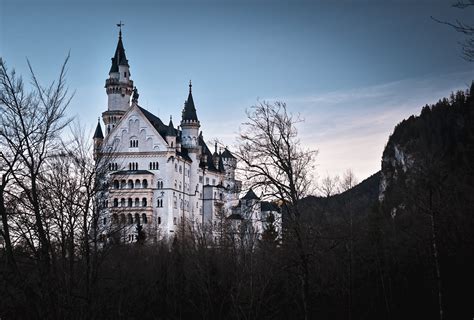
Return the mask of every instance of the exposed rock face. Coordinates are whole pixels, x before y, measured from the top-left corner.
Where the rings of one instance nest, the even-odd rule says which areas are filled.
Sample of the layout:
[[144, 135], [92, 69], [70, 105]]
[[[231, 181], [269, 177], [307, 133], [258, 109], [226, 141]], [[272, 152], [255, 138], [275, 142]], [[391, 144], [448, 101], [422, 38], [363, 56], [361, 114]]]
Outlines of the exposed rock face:
[[386, 205], [392, 217], [396, 216], [400, 211], [406, 208], [409, 200], [413, 198], [417, 190], [426, 186], [448, 180], [457, 175], [462, 176], [463, 169], [468, 172], [474, 158], [474, 100], [469, 93], [459, 91], [448, 99], [444, 99], [431, 106], [425, 106], [419, 116], [412, 116], [398, 124], [389, 139], [383, 154], [381, 166], [381, 179], [379, 187], [379, 202]]

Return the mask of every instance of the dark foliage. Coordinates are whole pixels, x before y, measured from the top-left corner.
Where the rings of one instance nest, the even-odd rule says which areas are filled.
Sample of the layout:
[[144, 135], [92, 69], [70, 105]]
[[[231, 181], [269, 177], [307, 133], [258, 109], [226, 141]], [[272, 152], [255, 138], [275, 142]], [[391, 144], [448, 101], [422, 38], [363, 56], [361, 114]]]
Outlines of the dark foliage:
[[[314, 319], [435, 319], [440, 317], [439, 296], [441, 291], [443, 316], [448, 319], [472, 319], [472, 289], [474, 285], [474, 218], [473, 214], [474, 100], [469, 93], [458, 92], [432, 106], [424, 107], [420, 116], [410, 118], [398, 124], [387, 144], [383, 157], [382, 170], [346, 192], [328, 198], [308, 197], [298, 203], [301, 213], [301, 234], [305, 244], [309, 271], [308, 315]], [[206, 241], [202, 234], [190, 234], [175, 238], [172, 243], [145, 244], [140, 236], [138, 243], [126, 246], [116, 245], [99, 252], [91, 286], [86, 286], [88, 279], [86, 254], [78, 248], [74, 261], [60, 255], [52, 263], [56, 277], [46, 287], [29, 249], [21, 244], [16, 244], [14, 254], [18, 270], [13, 273], [6, 267], [4, 251], [0, 251], [0, 318], [5, 319], [285, 319], [299, 319], [305, 314], [300, 297], [301, 271], [295, 243], [290, 230], [280, 243], [275, 243], [274, 230], [269, 228], [263, 240], [252, 251], [235, 243], [219, 246]], [[438, 254], [437, 259], [433, 258], [433, 233]], [[379, 186], [382, 182], [384, 200], [379, 202]], [[53, 242], [51, 252], [59, 250]], [[441, 272], [437, 276], [435, 260]], [[37, 303], [51, 300], [51, 305]]]

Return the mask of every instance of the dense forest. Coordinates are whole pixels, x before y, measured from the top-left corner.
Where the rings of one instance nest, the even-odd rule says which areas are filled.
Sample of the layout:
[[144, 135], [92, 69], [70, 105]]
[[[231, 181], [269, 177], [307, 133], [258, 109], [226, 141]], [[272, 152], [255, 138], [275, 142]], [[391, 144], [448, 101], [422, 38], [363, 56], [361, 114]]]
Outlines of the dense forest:
[[[181, 230], [170, 242], [99, 245], [96, 231], [94, 195], [101, 189], [94, 181], [100, 172], [79, 138], [65, 146], [57, 141], [66, 123], [64, 113], [68, 100], [61, 76], [58, 83], [48, 91], [40, 88], [38, 95], [22, 96], [23, 101], [13, 99], [23, 86], [4, 70], [1, 79], [4, 88], [13, 87], [18, 91], [2, 91], [2, 104], [15, 112], [5, 113], [2, 132], [3, 146], [16, 143], [22, 147], [1, 155], [16, 165], [4, 169], [0, 197], [3, 247], [0, 253], [0, 318], [5, 319], [396, 319], [404, 318], [441, 319], [464, 319], [473, 317], [471, 290], [474, 286], [474, 196], [474, 123], [474, 86], [466, 92], [459, 91], [433, 105], [424, 107], [419, 116], [413, 116], [397, 125], [389, 139], [382, 157], [381, 171], [358, 184], [348, 181], [343, 192], [335, 195], [295, 197], [295, 202], [281, 203], [284, 217], [282, 239], [277, 239], [273, 230], [268, 230], [261, 239], [249, 246], [228, 236], [223, 227], [218, 244], [203, 230]], [[10, 118], [33, 124], [29, 132], [6, 126]], [[40, 152], [48, 147], [64, 151], [52, 159]], [[22, 106], [32, 104], [36, 107], [34, 112]], [[34, 141], [35, 145], [24, 145], [23, 141]], [[305, 169], [308, 163], [298, 162]]]

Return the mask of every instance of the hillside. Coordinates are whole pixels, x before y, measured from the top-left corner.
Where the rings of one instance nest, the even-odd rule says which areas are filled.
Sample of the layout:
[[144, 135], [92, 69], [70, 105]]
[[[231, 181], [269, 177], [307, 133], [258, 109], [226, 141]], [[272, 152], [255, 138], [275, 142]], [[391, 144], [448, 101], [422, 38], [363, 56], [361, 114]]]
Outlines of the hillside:
[[[354, 318], [438, 318], [441, 311], [447, 319], [470, 318], [472, 311], [469, 296], [464, 294], [474, 286], [474, 256], [474, 196], [474, 94], [474, 84], [468, 92], [459, 91], [433, 105], [423, 107], [420, 115], [411, 117], [399, 123], [389, 138], [382, 157], [381, 170], [346, 192], [327, 198], [309, 197], [302, 200], [303, 216], [310, 234], [316, 239], [315, 244], [323, 254], [319, 258], [328, 267], [319, 269], [335, 282], [328, 281], [334, 286], [342, 285], [347, 291], [341, 296], [352, 301]], [[336, 296], [325, 302], [337, 306]]]

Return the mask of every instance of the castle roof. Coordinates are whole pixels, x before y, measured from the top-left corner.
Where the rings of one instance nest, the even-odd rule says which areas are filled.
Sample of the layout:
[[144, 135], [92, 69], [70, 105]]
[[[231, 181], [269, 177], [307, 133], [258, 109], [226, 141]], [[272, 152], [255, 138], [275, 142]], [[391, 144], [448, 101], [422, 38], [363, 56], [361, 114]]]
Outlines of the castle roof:
[[138, 107], [142, 112], [150, 123], [151, 123], [161, 136], [162, 136], [164, 140], [168, 131], [168, 126], [167, 126], [161, 121], [162, 120], [147, 110], [141, 107]]
[[100, 139], [104, 139], [103, 133], [100, 125], [100, 120], [99, 120], [94, 134], [93, 139], [97, 139], [96, 138]]
[[169, 136], [176, 136], [176, 131], [173, 124], [172, 119], [170, 116], [170, 120], [168, 126], [166, 135]]
[[260, 198], [256, 195], [252, 189], [251, 187], [245, 196], [240, 199], [245, 200], [259, 200]]
[[112, 65], [110, 70], [109, 73], [119, 72], [119, 66], [121, 65], [129, 67], [128, 61], [125, 54], [125, 50], [123, 45], [121, 32], [120, 30], [119, 37], [119, 38], [114, 56], [112, 59]]
[[196, 110], [193, 99], [192, 92], [192, 85], [190, 81], [189, 88], [189, 92], [187, 100], [186, 100], [182, 114], [182, 120], [185, 121], [198, 121]]
[[279, 212], [280, 210], [280, 209], [274, 202], [262, 201], [261, 204], [261, 211], [275, 211]]
[[223, 151], [221, 155], [223, 157], [221, 158], [231, 159], [235, 159], [235, 158], [232, 154], [227, 148], [227, 146], [224, 151]]
[[203, 148], [203, 154], [206, 155], [206, 162], [200, 164], [201, 167], [206, 166], [207, 166], [207, 170], [218, 172], [220, 170], [214, 166], [213, 156], [211, 152], [204, 141], [202, 134], [200, 134], [199, 137], [198, 141], [200, 146]]

